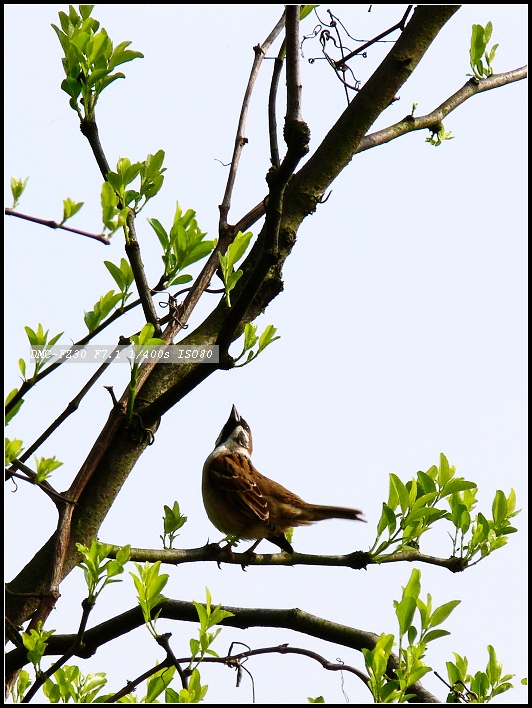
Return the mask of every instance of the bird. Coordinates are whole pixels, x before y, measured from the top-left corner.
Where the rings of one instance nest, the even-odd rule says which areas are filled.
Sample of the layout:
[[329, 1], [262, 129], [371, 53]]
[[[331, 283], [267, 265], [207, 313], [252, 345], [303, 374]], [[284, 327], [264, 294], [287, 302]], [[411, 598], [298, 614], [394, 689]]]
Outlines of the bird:
[[217, 438], [214, 448], [205, 461], [202, 473], [202, 495], [207, 516], [216, 528], [224, 534], [234, 536], [239, 539], [256, 541], [246, 553], [251, 555], [262, 540], [266, 539], [291, 555], [295, 551], [285, 535], [290, 528], [330, 518], [364, 521], [363, 512], [357, 509], [308, 503], [285, 487], [260, 473], [254, 466], [251, 459], [253, 444], [251, 429], [233, 405], [228, 419]]

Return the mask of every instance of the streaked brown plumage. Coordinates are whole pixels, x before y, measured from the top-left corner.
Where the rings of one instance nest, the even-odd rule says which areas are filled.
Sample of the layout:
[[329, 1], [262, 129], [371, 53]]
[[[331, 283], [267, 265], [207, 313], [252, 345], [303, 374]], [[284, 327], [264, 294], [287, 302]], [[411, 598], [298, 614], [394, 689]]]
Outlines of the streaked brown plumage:
[[251, 460], [252, 438], [249, 426], [233, 406], [230, 417], [221, 432], [214, 449], [203, 466], [202, 489], [205, 508], [209, 518], [216, 528], [226, 534], [230, 534], [242, 539], [256, 540], [249, 552], [254, 550], [260, 541], [265, 538], [288, 553], [295, 552], [284, 534], [292, 527], [309, 524], [323, 519], [334, 518], [363, 521], [360, 510], [342, 507], [310, 504], [278, 483], [266, 477], [256, 470]]

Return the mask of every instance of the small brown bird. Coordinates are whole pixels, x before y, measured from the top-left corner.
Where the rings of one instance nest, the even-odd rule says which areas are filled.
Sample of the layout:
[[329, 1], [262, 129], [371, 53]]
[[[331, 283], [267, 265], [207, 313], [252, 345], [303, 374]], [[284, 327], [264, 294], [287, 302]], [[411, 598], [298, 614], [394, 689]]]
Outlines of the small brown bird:
[[291, 555], [294, 551], [284, 534], [292, 527], [309, 524], [323, 519], [334, 518], [364, 521], [361, 510], [341, 507], [310, 504], [278, 483], [264, 476], [255, 469], [251, 460], [253, 446], [250, 427], [233, 406], [230, 415], [215, 444], [215, 448], [207, 458], [203, 467], [202, 490], [204, 505], [209, 518], [216, 528], [225, 534], [233, 535], [241, 539], [252, 539], [256, 541], [247, 553], [252, 553], [262, 539], [266, 539]]

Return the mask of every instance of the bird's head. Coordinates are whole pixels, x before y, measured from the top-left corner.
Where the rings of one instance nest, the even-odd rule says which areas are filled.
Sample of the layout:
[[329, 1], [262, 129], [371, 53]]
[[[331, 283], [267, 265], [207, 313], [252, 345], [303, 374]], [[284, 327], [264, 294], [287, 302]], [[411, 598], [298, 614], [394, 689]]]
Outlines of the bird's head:
[[248, 424], [239, 414], [234, 404], [228, 419], [216, 441], [215, 448], [221, 445], [225, 445], [230, 451], [244, 451], [251, 455], [253, 447], [251, 430]]

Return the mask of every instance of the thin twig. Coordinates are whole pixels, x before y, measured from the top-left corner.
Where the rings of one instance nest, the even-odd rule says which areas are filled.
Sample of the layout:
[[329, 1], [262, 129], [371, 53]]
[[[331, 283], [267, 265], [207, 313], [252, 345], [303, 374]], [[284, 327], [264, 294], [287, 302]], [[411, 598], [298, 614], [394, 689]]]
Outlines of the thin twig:
[[69, 402], [65, 409], [39, 437], [19, 458], [23, 461], [27, 460], [31, 454], [33, 454], [68, 417], [77, 411], [82, 400], [112, 362], [110, 361], [102, 364], [94, 374], [87, 382], [74, 398]]
[[[56, 505], [63, 504], [67, 501], [64, 496], [55, 490], [46, 480], [42, 481], [37, 481], [37, 474], [23, 463], [22, 456], [21, 458], [12, 460], [10, 468], [6, 472], [6, 481], [13, 477], [30, 483], [38, 487], [53, 500]], [[22, 474], [15, 472], [13, 468], [19, 470]]]
[[299, 31], [300, 9], [300, 5], [288, 5], [286, 12], [286, 39], [287, 61], [286, 70], [287, 100], [286, 123], [302, 121], [301, 100], [302, 89], [300, 71], [299, 40]]
[[[220, 347], [220, 359], [228, 357], [228, 350], [244, 320], [247, 311], [263, 283], [265, 277], [278, 258], [278, 244], [279, 230], [283, 212], [283, 198], [286, 187], [302, 157], [308, 152], [308, 144], [310, 137], [308, 127], [301, 118], [301, 82], [299, 72], [299, 6], [286, 6], [287, 83], [287, 113], [284, 130], [287, 152], [279, 168], [270, 170], [267, 176], [269, 191], [265, 212], [265, 222], [257, 240], [260, 247], [260, 254], [251, 272], [247, 273], [247, 279], [243, 283], [219, 330], [216, 342]], [[243, 268], [246, 273], [246, 262]]]
[[110, 245], [110, 239], [103, 234], [93, 234], [93, 233], [65, 226], [61, 223], [58, 223], [52, 220], [47, 220], [32, 216], [26, 215], [9, 208], [5, 208], [5, 214], [12, 216], [54, 229], [59, 229], [73, 233], [96, 240], [106, 245]]
[[21, 701], [23, 703], [29, 703], [31, 699], [35, 696], [37, 692], [46, 681], [53, 676], [56, 671], [60, 668], [71, 658], [76, 655], [83, 643], [83, 638], [87, 625], [90, 613], [95, 605], [86, 598], [82, 603], [83, 612], [78, 631], [70, 648], [47, 670], [38, 674], [34, 683]]
[[245, 128], [251, 95], [263, 60], [266, 53], [283, 28], [285, 21], [285, 12], [261, 46], [257, 44], [254, 48], [255, 56], [245, 92], [237, 129], [233, 154], [225, 191], [220, 210], [220, 234], [225, 233], [228, 227], [227, 219], [231, 203], [231, 199], [239, 163], [240, 158], [243, 148], [247, 141], [245, 137]]
[[409, 5], [401, 20], [397, 24], [368, 41], [339, 60], [333, 63], [334, 68], [337, 70], [344, 66], [350, 59], [381, 40], [388, 35], [399, 29], [402, 31], [405, 27], [406, 21], [414, 5]]

